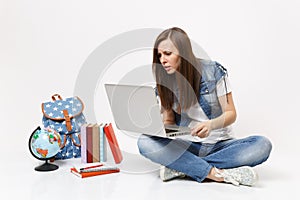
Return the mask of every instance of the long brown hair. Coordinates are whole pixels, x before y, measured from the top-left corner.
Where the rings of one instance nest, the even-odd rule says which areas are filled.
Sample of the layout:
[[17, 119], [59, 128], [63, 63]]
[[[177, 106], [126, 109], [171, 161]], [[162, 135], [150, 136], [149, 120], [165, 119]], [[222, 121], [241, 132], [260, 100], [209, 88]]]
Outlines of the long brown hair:
[[[152, 68], [154, 75], [156, 79], [156, 85], [161, 101], [163, 107], [168, 110], [172, 108], [174, 101], [174, 94], [172, 91], [173, 85], [175, 81], [177, 82], [180, 96], [175, 98], [179, 99], [178, 100], [182, 109], [187, 109], [197, 102], [199, 97], [198, 93], [199, 91], [201, 75], [200, 70], [200, 64], [194, 54], [192, 48], [190, 40], [188, 36], [181, 28], [173, 27], [162, 32], [157, 38], [154, 45], [153, 52], [153, 59]], [[174, 45], [178, 50], [181, 61], [178, 70], [173, 74], [167, 74], [166, 70], [162, 66], [158, 54], [158, 46], [162, 41], [170, 39]]]

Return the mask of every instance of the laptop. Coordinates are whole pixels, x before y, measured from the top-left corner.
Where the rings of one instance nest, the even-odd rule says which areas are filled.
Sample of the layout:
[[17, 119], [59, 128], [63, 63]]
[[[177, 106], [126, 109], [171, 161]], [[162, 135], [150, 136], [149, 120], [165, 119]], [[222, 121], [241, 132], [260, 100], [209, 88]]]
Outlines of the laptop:
[[163, 125], [162, 115], [160, 111], [160, 106], [153, 87], [144, 85], [140, 86], [134, 85], [110, 84], [104, 84], [107, 95], [110, 105], [113, 116], [116, 126], [120, 130], [129, 131], [134, 133], [151, 135], [163, 137], [171, 137], [190, 134], [190, 127], [182, 127], [174, 125]]

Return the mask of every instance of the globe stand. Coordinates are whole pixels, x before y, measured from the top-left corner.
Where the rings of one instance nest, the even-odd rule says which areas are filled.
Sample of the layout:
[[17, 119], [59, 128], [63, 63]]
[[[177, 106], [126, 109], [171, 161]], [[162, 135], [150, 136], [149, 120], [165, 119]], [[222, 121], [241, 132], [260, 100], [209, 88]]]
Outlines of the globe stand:
[[36, 171], [51, 171], [55, 170], [59, 168], [58, 166], [50, 163], [48, 163], [48, 159], [47, 159], [44, 164], [41, 165], [36, 167], [35, 168]]
[[[42, 130], [39, 126], [33, 131], [29, 139], [29, 148], [30, 152], [36, 159], [41, 160], [46, 162], [43, 164], [34, 168], [37, 171], [42, 171], [46, 172], [49, 171], [53, 171], [59, 168], [57, 165], [48, 163], [49, 159], [51, 162], [53, 158], [53, 161], [56, 153], [57, 155], [60, 145], [61, 139], [59, 134], [53, 130], [48, 128], [47, 129], [43, 128]], [[33, 151], [32, 142], [37, 140], [40, 136], [39, 136], [42, 132], [42, 139], [49, 141], [51, 144], [55, 141], [57, 142], [57, 147], [55, 152], [52, 152], [49, 156], [48, 152], [48, 148], [42, 147], [36, 147], [35, 151]], [[49, 132], [53, 132], [50, 138]], [[50, 140], [50, 139], [54, 140], [54, 141], [50, 142]], [[37, 149], [39, 149], [39, 153]]]

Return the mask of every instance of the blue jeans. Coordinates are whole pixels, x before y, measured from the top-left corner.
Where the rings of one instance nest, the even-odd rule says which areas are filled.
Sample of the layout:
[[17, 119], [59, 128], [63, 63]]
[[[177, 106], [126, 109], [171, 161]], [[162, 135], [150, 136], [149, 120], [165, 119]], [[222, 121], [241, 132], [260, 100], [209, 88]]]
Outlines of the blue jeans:
[[197, 142], [193, 142], [180, 139], [172, 139], [146, 135], [141, 135], [138, 140], [138, 147], [141, 154], [145, 157], [156, 163], [158, 163], [172, 169], [182, 172], [196, 181], [201, 182], [207, 177], [212, 167], [216, 167], [220, 169], [225, 169], [243, 166], [255, 166], [262, 163], [268, 159], [272, 148], [271, 142], [266, 138], [262, 136], [252, 136], [241, 139], [231, 139], [211, 144]]

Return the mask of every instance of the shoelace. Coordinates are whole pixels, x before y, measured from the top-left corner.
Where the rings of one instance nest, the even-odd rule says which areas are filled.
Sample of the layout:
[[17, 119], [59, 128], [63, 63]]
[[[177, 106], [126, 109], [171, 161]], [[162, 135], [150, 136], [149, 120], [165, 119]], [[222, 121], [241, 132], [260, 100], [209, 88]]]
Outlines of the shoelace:
[[217, 173], [214, 175], [218, 178], [224, 178], [224, 181], [230, 183], [231, 183], [236, 186], [239, 186], [239, 182], [234, 179], [234, 178], [229, 175], [224, 172], [226, 171], [222, 172], [218, 169], [216, 167], [215, 170]]

